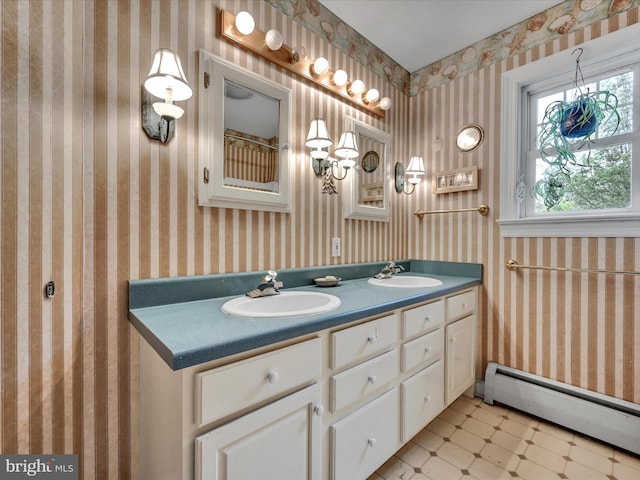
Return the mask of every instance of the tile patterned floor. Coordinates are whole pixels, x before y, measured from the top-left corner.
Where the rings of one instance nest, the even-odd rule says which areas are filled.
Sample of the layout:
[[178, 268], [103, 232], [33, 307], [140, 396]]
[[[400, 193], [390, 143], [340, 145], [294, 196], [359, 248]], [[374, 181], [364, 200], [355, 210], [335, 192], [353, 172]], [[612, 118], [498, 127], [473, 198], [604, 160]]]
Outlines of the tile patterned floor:
[[498, 406], [487, 405], [478, 398], [461, 397], [443, 412], [367, 480], [511, 480], [515, 479], [536, 480], [640, 480], [640, 458], [522, 413]]

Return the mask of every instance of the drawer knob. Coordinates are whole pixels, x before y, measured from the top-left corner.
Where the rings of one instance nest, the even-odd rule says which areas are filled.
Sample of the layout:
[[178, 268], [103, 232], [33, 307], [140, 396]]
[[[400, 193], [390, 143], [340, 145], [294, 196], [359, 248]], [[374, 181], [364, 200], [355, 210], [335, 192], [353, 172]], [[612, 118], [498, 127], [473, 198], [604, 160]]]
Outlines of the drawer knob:
[[268, 383], [273, 384], [277, 382], [279, 378], [279, 373], [278, 375], [277, 371], [273, 371], [268, 373], [267, 378]]
[[369, 438], [367, 442], [369, 447], [371, 447], [371, 448], [375, 446], [376, 440], [375, 438]]
[[454, 336], [453, 335], [450, 339], [450, 343], [453, 343], [451, 344], [455, 343], [455, 341], [456, 337]]
[[320, 416], [322, 416], [324, 413], [324, 406], [321, 404], [319, 404], [314, 407], [314, 411], [315, 415]]
[[424, 352], [427, 353], [431, 352], [431, 347], [425, 347]]
[[466, 302], [462, 302], [461, 306], [463, 309], [467, 308], [467, 304]]
[[431, 396], [425, 396], [424, 399], [425, 402], [430, 402], [431, 400]]
[[424, 321], [426, 322], [430, 322], [431, 320], [431, 316], [427, 315], [424, 317]]
[[376, 376], [374, 375], [370, 375], [368, 378], [368, 383], [373, 384], [376, 382]]
[[367, 338], [368, 343], [374, 344], [373, 343], [377, 340], [377, 336], [372, 335]]

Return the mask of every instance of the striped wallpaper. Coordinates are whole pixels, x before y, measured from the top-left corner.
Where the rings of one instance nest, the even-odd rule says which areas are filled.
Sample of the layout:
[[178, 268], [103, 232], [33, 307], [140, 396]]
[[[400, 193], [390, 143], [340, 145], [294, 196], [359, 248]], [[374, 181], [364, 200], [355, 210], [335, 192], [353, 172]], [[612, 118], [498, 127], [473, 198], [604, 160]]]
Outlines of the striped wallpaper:
[[[2, 453], [78, 453], [82, 479], [137, 478], [137, 412], [145, 406], [137, 404], [137, 334], [127, 320], [127, 283], [129, 279], [321, 265], [416, 257], [432, 259], [483, 262], [487, 269], [482, 297], [481, 360], [494, 359], [638, 402], [639, 311], [638, 284], [626, 279], [507, 272], [502, 265], [512, 255], [519, 260], [594, 266], [639, 268], [639, 239], [501, 239], [496, 225], [500, 72], [528, 59], [522, 55], [409, 99], [356, 62], [265, 2], [244, 0], [5, 0], [0, 3], [1, 106], [0, 231], [0, 449]], [[295, 203], [291, 214], [198, 207], [196, 197], [197, 99], [181, 102], [186, 114], [177, 123], [176, 136], [167, 146], [146, 139], [140, 123], [140, 89], [155, 50], [161, 46], [178, 52], [189, 81], [196, 85], [196, 53], [200, 47], [293, 89], [292, 170]], [[392, 159], [407, 163], [410, 155], [423, 153], [435, 171], [475, 163], [480, 167], [480, 190], [469, 193], [432, 196], [426, 184], [412, 197], [392, 192], [391, 222], [343, 220], [340, 195], [321, 195], [321, 182], [312, 171], [303, 141], [311, 118], [324, 116], [336, 141], [348, 115], [393, 135]], [[311, 56], [323, 55], [392, 98], [394, 106], [383, 120], [372, 117], [291, 75], [214, 38], [215, 6], [234, 11], [251, 10], [260, 29], [278, 28], [290, 44], [305, 44]], [[486, 128], [488, 138], [481, 149], [466, 157], [453, 153], [453, 133], [466, 120], [476, 120]], [[582, 41], [577, 36], [595, 36], [637, 21], [638, 8], [532, 53], [541, 56]], [[414, 209], [474, 204], [484, 200], [494, 209], [488, 218], [462, 215], [415, 220]], [[343, 256], [337, 259], [330, 256], [330, 237], [342, 237]], [[437, 134], [447, 142], [444, 151], [432, 155], [429, 143]], [[52, 279], [57, 289], [53, 299], [44, 297], [43, 286]]]
[[[506, 261], [513, 258], [524, 264], [640, 271], [640, 237], [628, 238], [502, 238], [496, 221], [499, 217], [500, 159], [500, 116], [501, 74], [520, 65], [558, 52], [638, 22], [639, 8], [635, 7], [627, 12], [600, 22], [420, 94], [411, 98], [411, 122], [414, 149], [424, 153], [429, 162], [428, 173], [475, 165], [479, 168], [479, 190], [433, 196], [430, 183], [422, 188], [415, 199], [416, 205], [425, 210], [473, 208], [486, 203], [491, 209], [489, 216], [483, 217], [475, 213], [427, 216], [421, 221], [414, 220], [408, 224], [409, 256], [430, 259], [480, 262], [486, 267], [481, 298], [478, 376], [482, 378], [488, 361], [496, 361], [513, 367], [640, 404], [640, 278], [599, 274], [557, 273], [525, 270], [514, 273], [505, 268]], [[478, 150], [466, 154], [458, 153], [454, 144], [457, 131], [466, 123], [477, 123], [485, 127], [485, 141]], [[438, 136], [445, 140], [445, 147], [439, 152], [431, 152], [431, 142]]]

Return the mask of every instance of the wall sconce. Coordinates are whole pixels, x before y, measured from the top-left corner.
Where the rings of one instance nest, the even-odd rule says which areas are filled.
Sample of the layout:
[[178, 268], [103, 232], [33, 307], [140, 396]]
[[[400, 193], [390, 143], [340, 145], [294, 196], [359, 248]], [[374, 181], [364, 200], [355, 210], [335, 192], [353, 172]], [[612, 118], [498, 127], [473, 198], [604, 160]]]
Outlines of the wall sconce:
[[[192, 95], [192, 89], [185, 77], [179, 58], [172, 50], [161, 48], [155, 52], [154, 59], [148, 76], [143, 85], [141, 98], [142, 118], [143, 129], [149, 138], [166, 143], [172, 138], [175, 131], [175, 120], [183, 116], [184, 110], [172, 102], [188, 100]], [[151, 96], [163, 101], [155, 101], [150, 109]]]
[[[405, 172], [403, 165], [399, 163], [396, 163], [395, 170], [395, 188], [398, 193], [402, 192], [410, 196], [414, 192], [416, 187], [422, 180], [422, 176], [426, 174], [423, 158], [418, 156], [412, 156], [407, 169]], [[405, 180], [405, 174], [412, 176]], [[409, 191], [406, 186], [411, 186]]]
[[[338, 193], [333, 180], [343, 180], [347, 177], [349, 170], [355, 166], [356, 162], [355, 158], [359, 156], [356, 136], [354, 132], [350, 131], [342, 133], [340, 140], [333, 154], [342, 159], [340, 160], [334, 160], [330, 159], [328, 149], [333, 143], [328, 134], [325, 120], [321, 118], [317, 118], [312, 120], [307, 138], [304, 145], [311, 148], [312, 167], [317, 176], [324, 176], [322, 193]], [[344, 174], [340, 176], [336, 173], [339, 166], [344, 170]]]
[[314, 60], [308, 57], [304, 46], [298, 45], [293, 48], [282, 42], [282, 36], [278, 31], [271, 29], [265, 32], [255, 28], [255, 22], [250, 14], [244, 10], [236, 15], [226, 11], [217, 9], [217, 37], [248, 51], [337, 95], [347, 102], [363, 110], [380, 118], [385, 118], [385, 112], [391, 108], [392, 104], [390, 97], [380, 97], [380, 93], [374, 87], [365, 92], [365, 84], [360, 80], [348, 81], [348, 73], [340, 68], [334, 72], [330, 71], [329, 62], [325, 57], [320, 57]]

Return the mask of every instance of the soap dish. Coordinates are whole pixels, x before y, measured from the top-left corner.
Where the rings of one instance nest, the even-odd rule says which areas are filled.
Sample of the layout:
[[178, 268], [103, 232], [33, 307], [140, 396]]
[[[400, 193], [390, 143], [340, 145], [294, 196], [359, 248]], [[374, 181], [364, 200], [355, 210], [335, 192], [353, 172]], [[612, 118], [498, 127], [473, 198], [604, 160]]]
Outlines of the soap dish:
[[341, 280], [341, 278], [340, 277], [330, 276], [324, 276], [326, 277], [315, 278], [314, 280], [317, 286], [322, 287], [333, 287], [338, 285]]

